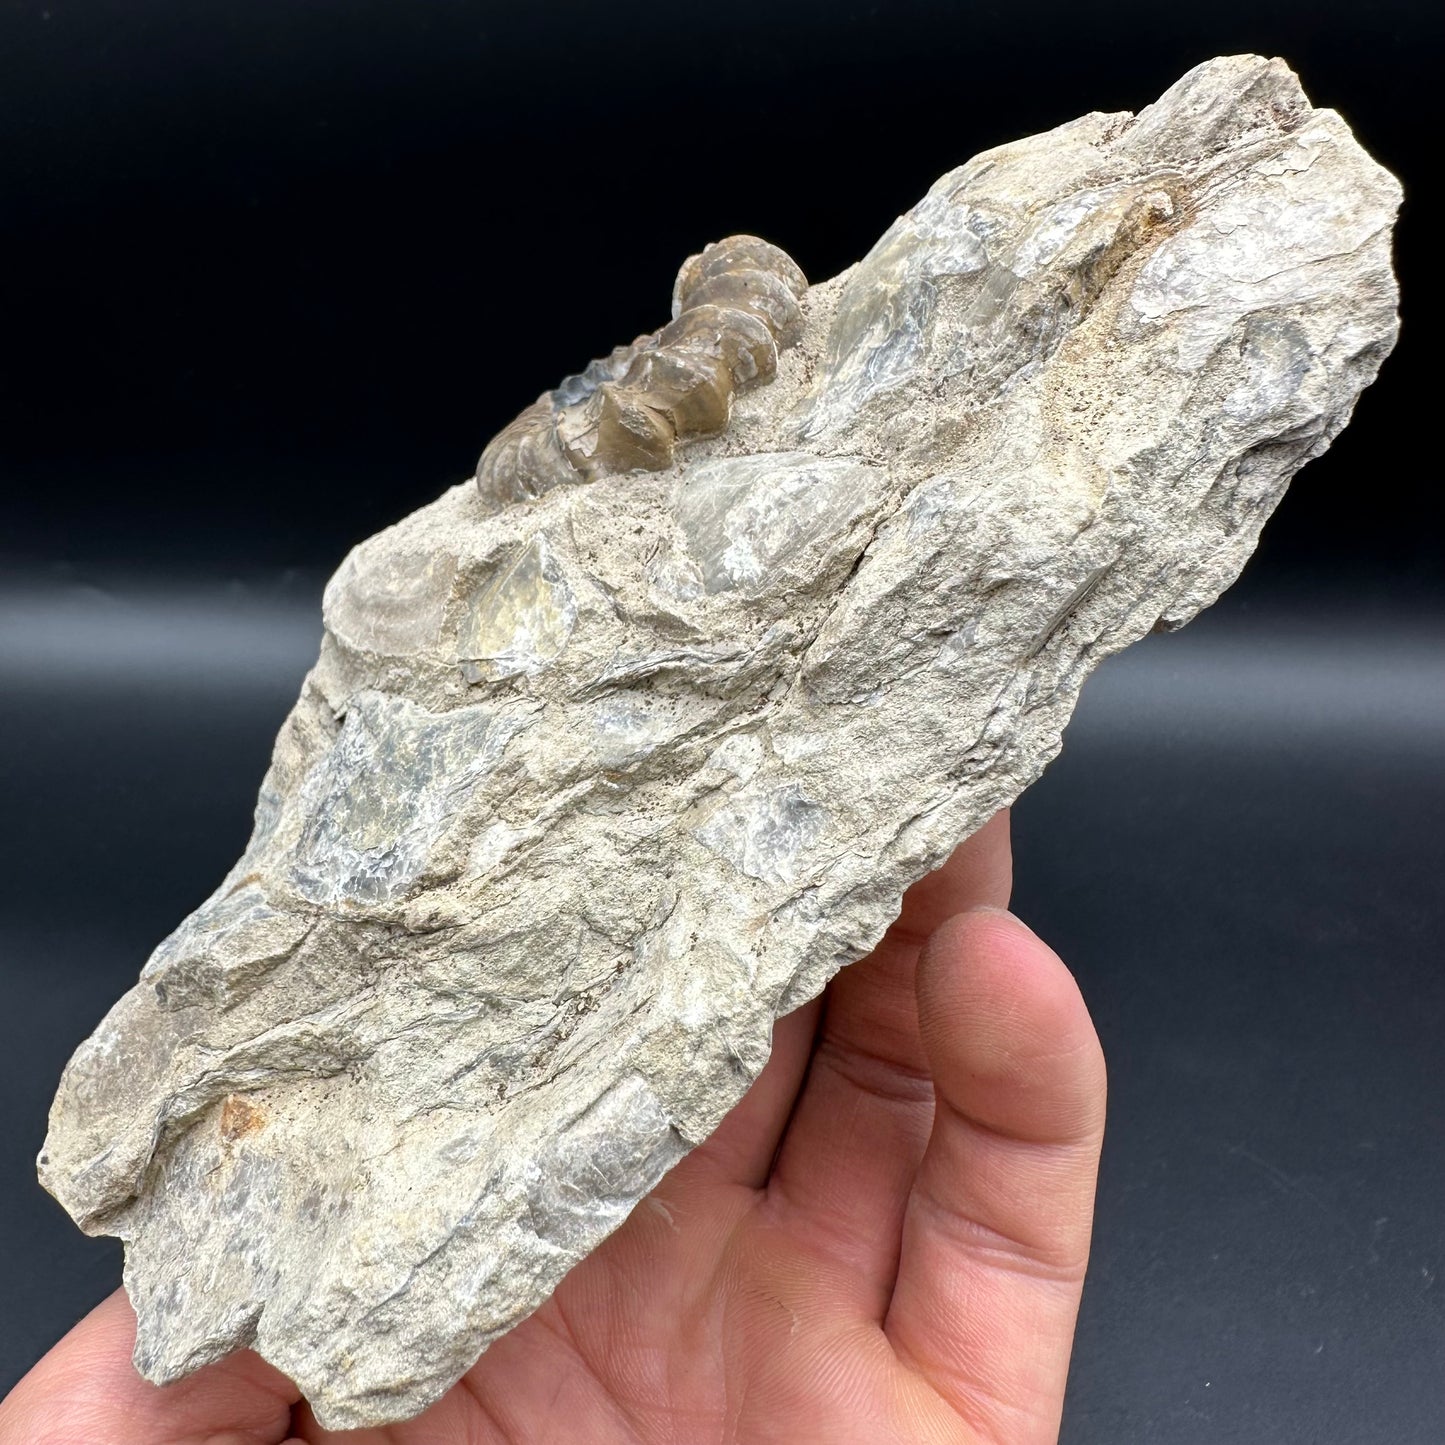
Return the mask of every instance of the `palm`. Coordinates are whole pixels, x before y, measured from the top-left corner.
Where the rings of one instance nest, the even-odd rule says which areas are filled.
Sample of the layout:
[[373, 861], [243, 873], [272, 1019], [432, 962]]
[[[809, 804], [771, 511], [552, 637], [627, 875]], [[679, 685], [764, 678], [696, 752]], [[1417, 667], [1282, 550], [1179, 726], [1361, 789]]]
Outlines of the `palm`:
[[[900, 921], [871, 957], [838, 976], [823, 998], [778, 1023], [770, 1065], [718, 1131], [670, 1173], [616, 1234], [568, 1276], [549, 1303], [489, 1350], [453, 1391], [417, 1421], [341, 1436], [319, 1429], [303, 1405], [291, 1416], [285, 1381], [253, 1358], [242, 1364], [254, 1409], [271, 1415], [208, 1421], [249, 1445], [289, 1438], [356, 1445], [489, 1445], [564, 1439], [584, 1445], [667, 1442], [1034, 1442], [1054, 1439], [1088, 1241], [1103, 1099], [1099, 1046], [1071, 979], [1049, 952], [1009, 918], [987, 912], [938, 926], [969, 907], [1006, 904], [1010, 878], [1006, 821], [1000, 818], [963, 847], [947, 866], [909, 892]], [[9, 1413], [65, 1343], [0, 1408], [0, 1445], [10, 1445]], [[133, 1384], [155, 1403], [198, 1389], [219, 1366], [168, 1392]], [[115, 1443], [191, 1438], [117, 1433]]]

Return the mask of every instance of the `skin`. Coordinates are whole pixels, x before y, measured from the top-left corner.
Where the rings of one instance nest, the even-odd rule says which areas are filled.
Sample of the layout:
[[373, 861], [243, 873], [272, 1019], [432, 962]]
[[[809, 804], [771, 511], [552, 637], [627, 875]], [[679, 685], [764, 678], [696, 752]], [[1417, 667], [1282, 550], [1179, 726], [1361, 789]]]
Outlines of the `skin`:
[[676, 1167], [605, 1244], [571, 1272], [550, 1301], [491, 1348], [455, 1388], [424, 1415], [403, 1425], [341, 1434], [320, 1429], [291, 1382], [246, 1351], [161, 1390], [143, 1382], [129, 1365], [135, 1321], [123, 1293], [114, 1293], [57, 1345], [0, 1405], [0, 1445], [523, 1445], [808, 1445], [1040, 1445], [1057, 1440], [1069, 1356], [1088, 1252], [1105, 1103], [1105, 1063], [1076, 982], [1052, 951], [1005, 910], [1012, 880], [1007, 815], [998, 816], [906, 895], [900, 918], [873, 954], [839, 975], [820, 999], [778, 1022], [769, 1065], [717, 1132]]

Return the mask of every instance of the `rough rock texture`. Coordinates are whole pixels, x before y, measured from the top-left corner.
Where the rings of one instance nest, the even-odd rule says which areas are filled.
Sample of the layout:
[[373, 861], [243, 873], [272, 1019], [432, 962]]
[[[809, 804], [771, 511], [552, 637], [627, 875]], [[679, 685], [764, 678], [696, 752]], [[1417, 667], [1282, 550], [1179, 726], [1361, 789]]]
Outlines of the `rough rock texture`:
[[803, 294], [803, 330], [770, 384], [736, 397], [726, 433], [681, 447], [674, 462], [490, 509], [470, 482], [354, 550], [328, 588], [323, 652], [278, 740], [249, 848], [219, 889], [161, 946], [64, 1075], [41, 1168], [44, 1181], [85, 1229], [124, 1237], [141, 1372], [166, 1382], [249, 1342], [296, 1380], [330, 1427], [412, 1415], [448, 1387], [495, 1336], [527, 1315], [739, 1097], [766, 1060], [771, 1024], [873, 945], [904, 889], [1041, 773], [1091, 667], [1152, 628], [1181, 626], [1236, 576], [1292, 473], [1341, 429], [1396, 336], [1388, 235], [1400, 192], [1332, 112], [1311, 109], [1283, 63], [1242, 56], [1201, 65], [1140, 115], [1097, 114], [986, 154], [944, 177], [852, 270]]

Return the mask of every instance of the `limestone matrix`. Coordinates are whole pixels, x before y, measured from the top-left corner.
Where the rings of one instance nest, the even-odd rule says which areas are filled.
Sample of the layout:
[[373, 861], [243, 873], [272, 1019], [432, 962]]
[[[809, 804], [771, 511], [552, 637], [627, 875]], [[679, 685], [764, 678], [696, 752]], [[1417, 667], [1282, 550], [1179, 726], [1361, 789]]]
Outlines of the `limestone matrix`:
[[854, 268], [811, 288], [777, 248], [740, 237], [687, 263], [673, 321], [545, 395], [490, 447], [480, 475], [355, 549], [327, 588], [323, 650], [279, 736], [247, 851], [215, 893], [164, 942], [64, 1073], [40, 1165], [43, 1180], [84, 1229], [124, 1238], [141, 1373], [163, 1383], [249, 1343], [296, 1381], [329, 1428], [412, 1416], [447, 1389], [495, 1337], [523, 1319], [740, 1097], [766, 1060], [772, 1023], [875, 944], [903, 890], [1042, 772], [1092, 666], [1152, 629], [1180, 627], [1235, 578], [1292, 474], [1336, 435], [1396, 338], [1389, 232], [1401, 193], [1332, 111], [1312, 109], [1282, 61], [1237, 56], [1200, 65], [1140, 114], [1096, 114], [982, 155], [942, 178]]

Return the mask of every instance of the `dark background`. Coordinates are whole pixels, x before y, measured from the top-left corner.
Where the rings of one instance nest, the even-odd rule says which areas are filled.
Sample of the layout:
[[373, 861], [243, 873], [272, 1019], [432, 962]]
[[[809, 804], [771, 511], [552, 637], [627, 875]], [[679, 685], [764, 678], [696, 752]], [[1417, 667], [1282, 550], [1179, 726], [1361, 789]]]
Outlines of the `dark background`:
[[1405, 331], [1336, 447], [1297, 480], [1239, 586], [1182, 635], [1149, 639], [1090, 682], [1061, 760], [1017, 808], [1018, 909], [1076, 967], [1111, 1060], [1111, 1126], [1064, 1434], [1066, 1442], [1431, 1442], [1445, 1440], [1445, 1010], [1440, 893], [1445, 765], [1445, 582], [1435, 520], [1439, 210], [1440, 7], [1421, 3], [1145, 5], [752, 3], [663, 5], [10, 0], [0, 8], [0, 923], [0, 1390], [118, 1280], [118, 1249], [80, 1236], [32, 1180], [46, 1108], [62, 1063], [168, 930], [209, 891], [241, 848], [271, 740], [316, 649], [320, 586], [351, 544], [466, 476], [489, 434], [560, 374], [663, 320], [677, 263], [707, 239], [746, 229], [775, 238], [819, 279], [850, 263], [942, 172], [987, 147], [1094, 110], [1137, 109], [1212, 53], [1284, 54], [1316, 103], [1337, 107], [1408, 190], [1398, 243]]

